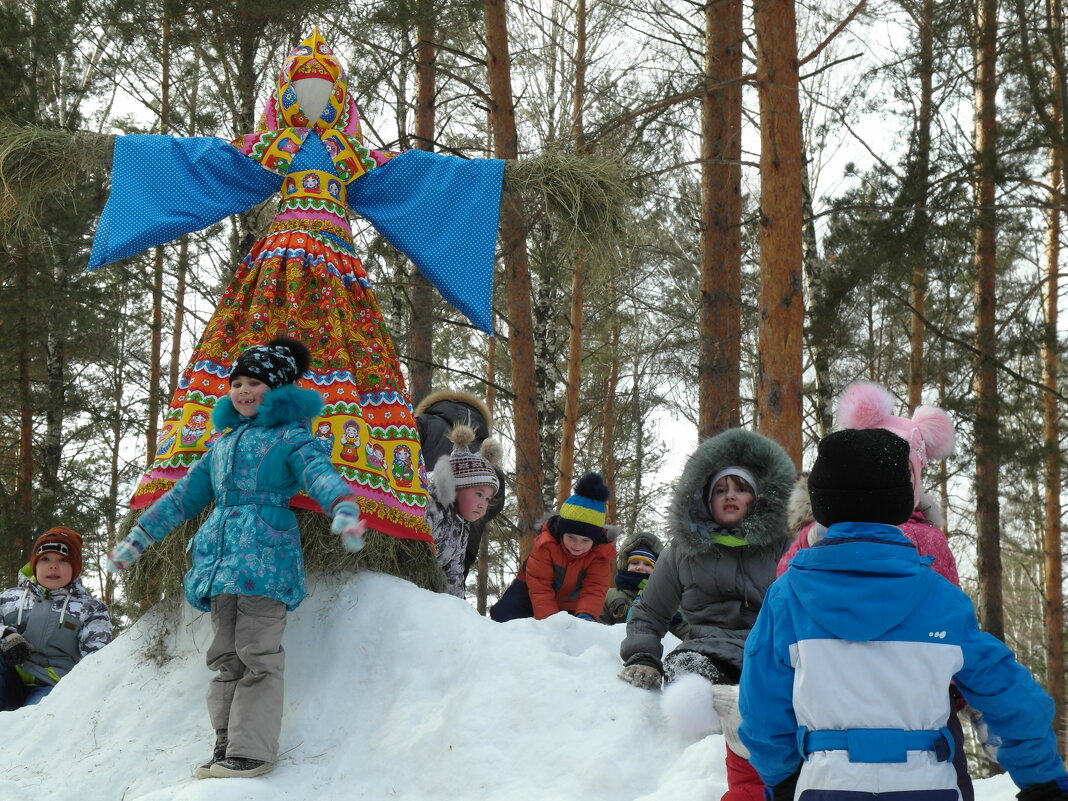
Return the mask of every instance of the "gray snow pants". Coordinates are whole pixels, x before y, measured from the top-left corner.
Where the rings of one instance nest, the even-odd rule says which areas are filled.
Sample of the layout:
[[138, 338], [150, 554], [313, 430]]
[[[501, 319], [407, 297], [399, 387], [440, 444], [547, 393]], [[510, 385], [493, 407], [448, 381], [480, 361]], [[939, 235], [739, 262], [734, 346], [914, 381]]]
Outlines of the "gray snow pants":
[[215, 636], [206, 653], [207, 666], [218, 673], [209, 684], [207, 703], [212, 726], [217, 732], [226, 730], [228, 737], [227, 756], [276, 762], [283, 709], [283, 678], [285, 655], [281, 643], [286, 621], [286, 606], [268, 597], [225, 594], [211, 598], [211, 620]]

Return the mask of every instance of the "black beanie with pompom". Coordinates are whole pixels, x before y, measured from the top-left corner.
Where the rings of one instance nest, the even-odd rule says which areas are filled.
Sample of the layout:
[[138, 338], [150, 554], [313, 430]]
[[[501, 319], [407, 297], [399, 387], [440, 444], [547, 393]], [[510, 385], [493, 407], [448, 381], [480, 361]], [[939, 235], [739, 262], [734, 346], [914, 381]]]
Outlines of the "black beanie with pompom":
[[278, 337], [266, 344], [250, 347], [243, 352], [234, 365], [229, 378], [231, 385], [237, 377], [245, 376], [253, 378], [266, 384], [272, 389], [295, 382], [310, 366], [310, 355], [306, 347], [299, 341], [286, 337]]

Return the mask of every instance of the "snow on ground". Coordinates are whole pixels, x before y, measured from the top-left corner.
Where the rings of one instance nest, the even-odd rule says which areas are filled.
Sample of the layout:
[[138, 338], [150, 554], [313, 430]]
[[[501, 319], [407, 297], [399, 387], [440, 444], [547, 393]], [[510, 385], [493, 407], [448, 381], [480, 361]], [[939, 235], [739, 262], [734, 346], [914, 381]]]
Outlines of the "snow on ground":
[[[289, 616], [286, 634], [286, 703], [278, 766], [272, 774], [250, 779], [192, 779], [192, 769], [210, 755], [214, 739], [203, 699], [210, 673], [203, 662], [211, 631], [208, 616], [185, 607], [184, 619], [167, 641], [175, 657], [161, 666], [142, 657], [154, 626], [151, 613], [97, 655], [79, 664], [39, 706], [0, 714], [5, 751], [0, 773], [0, 801], [272, 801], [276, 799], [405, 801], [717, 801], [725, 789], [723, 736], [713, 735], [694, 742], [664, 730], [657, 695], [618, 681], [618, 648], [625, 626], [608, 627], [560, 614], [546, 620], [495, 624], [455, 597], [427, 592], [395, 577], [365, 573], [350, 578], [313, 580], [305, 603]], [[1014, 797], [1007, 776], [977, 783], [977, 801], [994, 801]]]

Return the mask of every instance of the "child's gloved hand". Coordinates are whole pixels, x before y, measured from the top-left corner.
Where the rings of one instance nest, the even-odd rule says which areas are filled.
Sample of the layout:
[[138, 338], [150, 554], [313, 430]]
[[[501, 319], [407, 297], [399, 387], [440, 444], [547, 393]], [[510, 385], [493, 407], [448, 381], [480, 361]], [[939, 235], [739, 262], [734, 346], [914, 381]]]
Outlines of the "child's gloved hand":
[[148, 544], [153, 542], [152, 538], [140, 524], [136, 524], [130, 532], [123, 540], [116, 544], [109, 554], [107, 564], [107, 571], [113, 573], [128, 569], [140, 558]]
[[0, 653], [3, 663], [11, 667], [21, 664], [27, 660], [35, 650], [31, 644], [13, 627], [8, 627], [0, 640]]
[[998, 749], [1002, 743], [1001, 737], [990, 731], [983, 714], [980, 710], [968, 705], [963, 710], [974, 727], [976, 737], [985, 755], [996, 764]]
[[738, 729], [742, 721], [740, 714], [738, 700], [739, 686], [735, 685], [715, 684], [712, 688], [712, 701], [714, 709], [718, 713], [724, 736], [731, 751], [737, 755], [747, 759], [750, 755], [748, 750], [739, 738]]
[[650, 665], [639, 662], [625, 666], [617, 677], [637, 687], [644, 689], [657, 689], [661, 686], [662, 678], [660, 670]]
[[1020, 791], [1016, 796], [1019, 801], [1063, 801], [1068, 798], [1068, 778], [1062, 777], [1058, 779], [1030, 786]]
[[352, 501], [343, 500], [336, 503], [333, 508], [333, 520], [331, 528], [332, 532], [340, 536], [344, 550], [355, 553], [364, 547], [364, 536], [367, 527], [365, 521], [361, 519], [358, 505]]
[[586, 613], [578, 613], [574, 616], [579, 619], [592, 622], [596, 622], [594, 618], [590, 614]]

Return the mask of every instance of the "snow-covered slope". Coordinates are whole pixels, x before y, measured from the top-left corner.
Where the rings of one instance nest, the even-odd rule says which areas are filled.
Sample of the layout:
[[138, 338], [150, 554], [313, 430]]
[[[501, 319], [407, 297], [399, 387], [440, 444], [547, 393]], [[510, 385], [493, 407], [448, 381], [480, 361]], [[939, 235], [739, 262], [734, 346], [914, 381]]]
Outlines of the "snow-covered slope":
[[[721, 735], [690, 742], [664, 730], [656, 694], [630, 687], [616, 678], [623, 626], [607, 627], [566, 616], [496, 625], [457, 598], [425, 592], [402, 580], [376, 574], [312, 581], [309, 598], [287, 621], [286, 707], [277, 769], [255, 779], [192, 779], [192, 768], [210, 754], [214, 738], [203, 701], [210, 672], [203, 664], [211, 627], [207, 616], [190, 611], [168, 641], [175, 658], [160, 666], [142, 657], [153, 623], [146, 618], [75, 670], [38, 706], [0, 715], [4, 751], [0, 771], [0, 801], [229, 801], [289, 799], [315, 801], [478, 801], [717, 801], [725, 788]], [[1012, 798], [1012, 785], [1004, 777], [979, 783], [978, 801]]]

